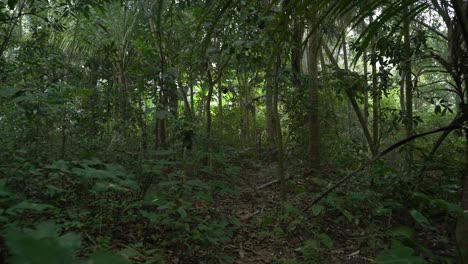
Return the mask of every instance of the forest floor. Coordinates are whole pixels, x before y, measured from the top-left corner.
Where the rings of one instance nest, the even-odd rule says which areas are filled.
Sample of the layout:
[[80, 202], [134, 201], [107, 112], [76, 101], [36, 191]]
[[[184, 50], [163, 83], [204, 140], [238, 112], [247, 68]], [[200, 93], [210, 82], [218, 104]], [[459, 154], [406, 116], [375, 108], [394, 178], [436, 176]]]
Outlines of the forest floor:
[[[236, 231], [230, 244], [225, 247], [226, 253], [236, 259], [234, 263], [285, 263], [284, 261], [291, 260], [290, 263], [298, 263], [292, 260], [304, 260], [303, 251], [304, 242], [309, 238], [299, 229], [292, 232], [283, 232], [275, 223], [275, 218], [282, 217], [276, 213], [284, 211], [280, 203], [278, 182], [264, 186], [276, 179], [276, 165], [271, 163], [260, 163], [242, 172], [242, 180], [237, 183], [240, 190], [240, 196], [226, 196], [218, 200], [218, 207], [224, 215], [237, 217], [242, 224]], [[317, 263], [372, 263], [371, 259], [363, 254], [375, 254], [375, 252], [368, 252], [362, 253], [358, 245], [352, 242], [349, 237], [356, 233], [355, 227], [352, 231], [349, 226], [335, 226], [334, 219], [324, 220], [329, 223], [326, 228], [326, 232], [333, 237], [333, 248], [326, 251], [320, 252], [320, 258]], [[292, 184], [304, 185], [307, 179], [289, 179]], [[269, 226], [265, 228], [265, 222]], [[310, 221], [315, 221], [309, 217]], [[296, 203], [301, 201], [292, 201]], [[333, 218], [335, 216], [327, 216]]]

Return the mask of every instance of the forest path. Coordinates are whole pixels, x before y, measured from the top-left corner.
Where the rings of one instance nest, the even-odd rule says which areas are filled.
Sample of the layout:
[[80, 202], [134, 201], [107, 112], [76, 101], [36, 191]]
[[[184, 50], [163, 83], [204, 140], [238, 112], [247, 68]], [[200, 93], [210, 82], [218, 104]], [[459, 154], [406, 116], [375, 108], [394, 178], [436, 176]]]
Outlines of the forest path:
[[[302, 247], [307, 239], [300, 231], [293, 237], [274, 227], [283, 210], [279, 198], [279, 184], [275, 183], [259, 189], [256, 188], [276, 180], [276, 164], [271, 162], [262, 162], [241, 171], [241, 181], [236, 182], [237, 187], [240, 191], [240, 196], [228, 196], [218, 201], [218, 207], [222, 214], [229, 216], [234, 216], [243, 224], [236, 230], [231, 242], [225, 246], [226, 253], [235, 258], [234, 263], [283, 263], [287, 260], [303, 260]], [[367, 258], [355, 258], [351, 256], [360, 250], [351, 244], [344, 233], [340, 240], [335, 242], [335, 248], [325, 256], [317, 263], [370, 263]], [[305, 184], [297, 182], [294, 184]], [[334, 227], [331, 225], [326, 229]]]
[[279, 201], [278, 192], [276, 184], [258, 190], [255, 188], [276, 179], [276, 165], [273, 163], [263, 163], [244, 170], [241, 174], [241, 180], [236, 187], [241, 191], [239, 197], [229, 197], [220, 201], [220, 208], [224, 214], [237, 217], [243, 225], [237, 229], [232, 241], [225, 249], [229, 255], [236, 257], [235, 263], [274, 263], [280, 260], [293, 259], [297, 258], [296, 253], [286, 241], [271, 238], [262, 228], [262, 219], [268, 218], [279, 210]]

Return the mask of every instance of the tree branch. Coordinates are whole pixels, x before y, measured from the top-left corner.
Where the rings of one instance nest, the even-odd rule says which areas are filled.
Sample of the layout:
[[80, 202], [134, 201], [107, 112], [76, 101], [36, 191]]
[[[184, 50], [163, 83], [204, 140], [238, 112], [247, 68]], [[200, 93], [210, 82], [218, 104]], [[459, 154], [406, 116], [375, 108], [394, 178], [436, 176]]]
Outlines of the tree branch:
[[[466, 120], [463, 116], [457, 119], [451, 123], [456, 125], [451, 125], [420, 134], [414, 135], [398, 142], [389, 147], [368, 161], [363, 163], [356, 169], [352, 172], [342, 178], [332, 186], [330, 187], [316, 198], [307, 206], [300, 212], [304, 213], [307, 211], [347, 181], [362, 171], [370, 165], [392, 151], [418, 138], [423, 137], [428, 135], [445, 131], [449, 131], [462, 128], [462, 126], [456, 124], [461, 124]], [[286, 223], [286, 226], [289, 226], [291, 222], [295, 220], [295, 217]]]

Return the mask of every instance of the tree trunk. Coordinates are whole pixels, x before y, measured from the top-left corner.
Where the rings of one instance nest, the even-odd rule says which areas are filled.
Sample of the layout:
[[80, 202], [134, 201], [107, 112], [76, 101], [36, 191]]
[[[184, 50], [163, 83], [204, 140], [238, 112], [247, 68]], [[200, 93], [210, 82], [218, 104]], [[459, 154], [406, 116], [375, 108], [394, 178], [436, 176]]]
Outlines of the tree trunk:
[[[348, 60], [347, 56], [348, 56], [347, 50], [346, 33], [346, 29], [343, 29], [342, 36], [342, 40], [343, 60], [344, 69], [349, 71]], [[354, 106], [353, 107], [350, 100], [347, 105], [347, 112], [348, 126], [348, 130], [349, 138], [352, 138], [353, 134], [352, 132], [353, 122], [352, 113], [352, 109]]]
[[196, 110], [195, 112], [194, 95], [194, 88], [192, 76], [192, 73], [190, 73], [189, 85], [190, 99], [190, 107], [192, 116], [195, 116]]
[[206, 137], [207, 141], [206, 143], [208, 146], [211, 136], [211, 126], [212, 122], [211, 107], [211, 101], [213, 93], [214, 87], [214, 83], [212, 77], [211, 71], [209, 68], [209, 63], [206, 64], [207, 75], [208, 93], [206, 97], [205, 107], [206, 121]]
[[[462, 45], [452, 45], [450, 51], [452, 59], [455, 62], [452, 64], [461, 66], [460, 72], [463, 72], [464, 86], [464, 90], [466, 98], [462, 98], [462, 102], [461, 109], [466, 122], [467, 122], [468, 108], [467, 104], [468, 100], [468, 95], [467, 91], [468, 87], [468, 52], [465, 50], [468, 45], [468, 1], [452, 0], [452, 2], [456, 16], [456, 20], [454, 24], [454, 34], [450, 34], [449, 33], [450, 42], [453, 44], [457, 43], [464, 44], [465, 49], [461, 49]], [[464, 214], [458, 217], [456, 231], [456, 237], [460, 254], [460, 263], [468, 263], [468, 184], [468, 129], [465, 129], [465, 156], [466, 162], [462, 183], [461, 203], [460, 204]], [[460, 33], [462, 34], [455, 34], [456, 32]], [[454, 55], [458, 53], [458, 56]], [[460, 89], [462, 88], [460, 84]]]
[[[404, 31], [404, 61], [403, 65], [404, 67], [402, 75], [404, 79], [405, 95], [405, 120], [406, 136], [410, 138], [413, 134], [413, 103], [412, 70], [412, 65], [411, 61], [412, 57], [411, 52], [410, 24], [410, 20], [408, 17], [408, 8], [404, 8], [404, 13], [405, 17], [407, 17], [404, 21], [403, 29]], [[407, 165], [408, 169], [411, 169], [413, 161], [413, 144], [409, 143], [407, 146]]]
[[[363, 52], [363, 69], [365, 80], [365, 84], [366, 88], [364, 91], [364, 104], [363, 108], [364, 116], [363, 115], [365, 127], [368, 128], [369, 114], [369, 95], [367, 87], [368, 85], [368, 57], [367, 50], [366, 48]], [[369, 140], [368, 142], [369, 150], [373, 149], [372, 148], [373, 143], [372, 142], [372, 137], [370, 142]], [[370, 132], [369, 135], [370, 137]]]
[[274, 95], [272, 82], [273, 80], [273, 76], [269, 75], [271, 76], [266, 77], [268, 78], [265, 89], [266, 112], [267, 130], [266, 128], [267, 136], [267, 143], [270, 149], [274, 149], [276, 144], [275, 139], [274, 113], [273, 106], [274, 108], [273, 101], [273, 95]]
[[373, 47], [372, 52], [371, 66], [372, 76], [372, 110], [373, 114], [372, 125], [372, 132], [373, 144], [371, 150], [372, 153], [378, 153], [380, 146], [380, 130], [379, 126], [380, 120], [380, 91], [377, 78], [378, 78], [377, 74], [376, 55], [375, 51], [375, 47]]
[[[462, 188], [461, 203], [460, 205], [465, 215], [459, 216], [457, 223], [456, 230], [456, 234], [457, 242], [459, 249], [461, 259], [461, 263], [468, 263], [468, 203], [468, 165], [467, 165], [465, 169], [462, 181]], [[465, 129], [465, 141], [466, 139], [465, 155], [466, 163], [468, 164], [468, 129]]]
[[308, 148], [309, 159], [308, 164], [310, 170], [316, 170], [320, 169], [320, 127], [319, 104], [319, 94], [318, 87], [319, 89], [318, 70], [318, 60], [320, 41], [320, 32], [318, 23], [317, 14], [313, 13], [309, 19], [309, 34], [310, 34], [308, 46], [308, 69], [309, 79], [308, 88], [309, 90], [308, 97], [310, 105], [310, 110], [308, 118], [309, 137]]
[[292, 81], [292, 83], [295, 89], [300, 89], [302, 84], [301, 79], [301, 72], [302, 74], [301, 65], [301, 60], [303, 55], [302, 48], [302, 39], [304, 32], [303, 24], [296, 20], [294, 23], [292, 43], [291, 54]]
[[[373, 157], [379, 153], [374, 152], [374, 145], [372, 136], [369, 129], [368, 122], [368, 104], [365, 103], [364, 108], [364, 115], [361, 111], [355, 97], [351, 91], [346, 91], [346, 94], [349, 100], [349, 103], [356, 115], [364, 135], [365, 140], [370, 149]], [[326, 45], [322, 45], [328, 57], [331, 62], [335, 67], [339, 67], [338, 63], [332, 54], [328, 46]], [[367, 66], [365, 66], [365, 73], [367, 70]]]
[[217, 86], [218, 86], [218, 115], [217, 113], [218, 117], [217, 117], [219, 124], [219, 134], [221, 139], [224, 133], [224, 129], [223, 110], [223, 93], [222, 82], [221, 78], [219, 78]]

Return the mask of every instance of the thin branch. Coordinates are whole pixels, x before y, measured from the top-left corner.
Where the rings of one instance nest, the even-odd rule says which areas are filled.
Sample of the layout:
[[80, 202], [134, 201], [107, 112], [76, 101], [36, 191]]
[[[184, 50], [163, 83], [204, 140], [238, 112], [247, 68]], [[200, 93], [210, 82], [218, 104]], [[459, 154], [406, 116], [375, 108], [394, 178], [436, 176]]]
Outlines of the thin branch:
[[[301, 212], [304, 213], [310, 209], [315, 205], [326, 197], [342, 185], [347, 181], [361, 172], [370, 165], [392, 151], [418, 138], [437, 133], [445, 131], [449, 131], [463, 128], [459, 125], [450, 125], [448, 126], [420, 134], [414, 135], [398, 142], [389, 147], [368, 161], [363, 163], [356, 169], [352, 172], [342, 178], [332, 186], [325, 191], [312, 201], [309, 205], [304, 208]], [[461, 124], [466, 120], [463, 116], [451, 123], [453, 124]], [[289, 226], [291, 222], [295, 220], [295, 218], [291, 218], [286, 224], [286, 226]]]
[[[433, 147], [426, 160], [421, 168], [419, 172], [418, 179], [422, 179], [423, 174], [426, 169], [428, 164], [432, 159], [434, 155], [445, 139], [452, 131], [453, 130], [446, 130], [439, 138], [433, 146]], [[459, 118], [457, 118], [451, 122], [449, 126], [458, 126], [462, 125], [463, 121], [463, 119]], [[416, 185], [415, 188], [417, 187]]]

